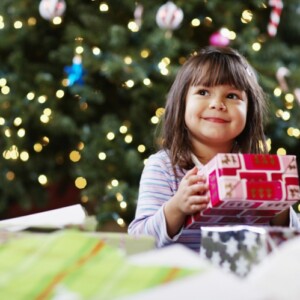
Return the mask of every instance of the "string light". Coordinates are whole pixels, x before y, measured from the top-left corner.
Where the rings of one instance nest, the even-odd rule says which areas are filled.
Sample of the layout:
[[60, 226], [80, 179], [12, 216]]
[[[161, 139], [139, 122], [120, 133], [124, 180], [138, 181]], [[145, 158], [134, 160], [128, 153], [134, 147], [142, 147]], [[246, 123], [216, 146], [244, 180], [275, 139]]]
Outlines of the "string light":
[[10, 92], [10, 88], [7, 86], [3, 86], [1, 89], [2, 94], [4, 95], [8, 95]]
[[84, 195], [81, 197], [81, 202], [83, 203], [87, 203], [89, 200], [88, 196]]
[[130, 21], [127, 26], [130, 31], [134, 32], [138, 32], [140, 28], [138, 24], [134, 21]]
[[75, 182], [75, 186], [79, 189], [83, 189], [85, 188], [87, 184], [87, 180], [83, 177], [80, 177], [76, 178]]
[[15, 126], [20, 126], [22, 123], [22, 119], [20, 117], [16, 117], [13, 122]]
[[47, 177], [45, 177], [47, 176], [43, 174], [38, 177], [38, 182], [42, 185], [46, 185], [48, 181]]
[[56, 97], [59, 99], [63, 98], [65, 93], [64, 91], [60, 89], [61, 90], [57, 90], [56, 93]]
[[120, 133], [124, 134], [127, 133], [128, 129], [127, 126], [123, 125], [119, 128]]
[[126, 224], [122, 218], [118, 218], [117, 220], [117, 224], [121, 226], [121, 227], [125, 227], [126, 225]]
[[145, 145], [139, 145], [137, 148], [138, 152], [143, 153], [147, 150], [146, 149]]
[[253, 12], [250, 10], [245, 10], [242, 12], [241, 21], [241, 22], [246, 24], [251, 22], [253, 18]]
[[124, 56], [124, 63], [128, 65], [132, 64], [133, 61], [131, 57], [130, 56], [126, 56], [125, 58]]
[[5, 27], [4, 20], [2, 16], [0, 16], [0, 29], [4, 29]]
[[135, 83], [131, 78], [129, 81], [128, 79], [125, 83], [125, 87], [130, 88], [132, 88], [135, 84]]
[[26, 96], [26, 98], [30, 101], [31, 101], [35, 98], [35, 94], [33, 92], [29, 92]]
[[119, 181], [117, 179], [113, 179], [111, 182], [111, 184], [113, 187], [117, 187], [119, 185]]
[[100, 12], [104, 13], [109, 11], [109, 7], [107, 3], [106, 2], [102, 2], [101, 4], [100, 2], [99, 8]]
[[6, 179], [10, 181], [13, 181], [15, 178], [15, 173], [11, 171], [8, 171], [6, 174]]
[[17, 146], [16, 145], [12, 145], [9, 149], [4, 151], [3, 153], [3, 157], [8, 160], [10, 159], [15, 160], [19, 157], [19, 151]]
[[7, 137], [11, 137], [11, 132], [10, 128], [6, 128], [4, 131], [5, 136]]
[[277, 149], [277, 155], [286, 155], [287, 151], [286, 153], [286, 149], [282, 148], [278, 148], [280, 149]]
[[24, 137], [26, 132], [24, 128], [20, 128], [17, 133], [17, 135], [21, 138], [23, 138]]
[[7, 80], [5, 78], [1, 78], [0, 81], [0, 86], [2, 87], [6, 85], [7, 84]]
[[261, 50], [261, 44], [257, 42], [256, 42], [252, 44], [252, 49], [257, 52], [257, 51]]
[[143, 80], [143, 84], [146, 86], [150, 86], [152, 83], [150, 79], [148, 78], [146, 78]]
[[49, 120], [49, 116], [48, 116], [44, 114], [40, 116], [40, 120], [41, 122], [46, 124], [47, 123], [48, 123], [50, 119]]
[[159, 118], [157, 116], [153, 116], [151, 119], [151, 123], [154, 124], [158, 124], [159, 122]]
[[57, 16], [52, 19], [52, 23], [55, 25], [60, 25], [62, 22], [62, 18], [59, 16]]
[[101, 53], [101, 49], [97, 47], [93, 47], [92, 49], [92, 53], [96, 56], [100, 55]]
[[36, 18], [32, 17], [30, 17], [29, 19], [28, 17], [27, 24], [30, 26], [34, 26], [38, 23], [37, 22]]
[[122, 194], [118, 192], [116, 195], [117, 202], [118, 201], [120, 202], [123, 201], [124, 198]]
[[113, 132], [109, 132], [106, 136], [108, 140], [113, 140], [115, 138], [115, 134]]
[[120, 206], [122, 209], [126, 209], [127, 207], [127, 203], [125, 201], [121, 201], [123, 202], [120, 202]]
[[211, 18], [207, 16], [207, 17], [204, 18], [204, 24], [207, 26], [211, 26], [212, 22], [213, 22], [212, 18]]
[[35, 152], [39, 153], [40, 152], [41, 152], [43, 148], [42, 144], [38, 143], [34, 144], [33, 148]]
[[48, 137], [47, 136], [43, 136], [41, 140], [41, 142], [43, 146], [47, 146], [48, 145], [50, 141]]
[[290, 118], [290, 113], [288, 111], [284, 111], [282, 114], [281, 118], [285, 121], [289, 120]]
[[47, 100], [47, 96], [43, 95], [42, 95], [38, 97], [38, 102], [41, 104], [45, 103]]
[[100, 152], [98, 155], [99, 160], [105, 160], [106, 158], [106, 154], [104, 152]]
[[15, 21], [14, 24], [14, 28], [17, 29], [21, 29], [23, 27], [23, 23], [20, 21]]
[[25, 161], [24, 162], [29, 160], [29, 153], [27, 151], [23, 151], [20, 153], [20, 157], [21, 161]]
[[274, 92], [273, 92], [276, 97], [280, 97], [282, 93], [282, 90], [278, 87], [277, 86], [274, 90]]
[[191, 21], [191, 25], [194, 27], [196, 27], [200, 26], [201, 22], [200, 19], [196, 18], [195, 18]]
[[285, 101], [289, 103], [293, 103], [293, 102], [295, 98], [293, 94], [289, 93], [288, 92], [285, 96]]
[[132, 142], [133, 140], [133, 136], [129, 134], [125, 136], [124, 141], [128, 144]]
[[146, 49], [144, 49], [140, 52], [140, 56], [145, 59], [146, 58], [148, 58], [150, 54], [150, 50]]
[[80, 161], [81, 157], [80, 152], [75, 150], [73, 150], [69, 155], [69, 157], [72, 162], [76, 162]]

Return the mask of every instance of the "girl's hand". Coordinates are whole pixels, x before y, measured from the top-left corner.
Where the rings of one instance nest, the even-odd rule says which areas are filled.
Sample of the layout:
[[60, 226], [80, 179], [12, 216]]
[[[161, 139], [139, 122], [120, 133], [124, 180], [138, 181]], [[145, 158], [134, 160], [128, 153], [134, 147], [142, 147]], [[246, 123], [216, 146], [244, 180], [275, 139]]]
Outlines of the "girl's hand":
[[198, 175], [198, 170], [195, 166], [192, 170], [188, 171], [181, 181], [178, 190], [174, 196], [168, 201], [164, 207], [164, 212], [166, 220], [167, 231], [169, 236], [172, 237], [177, 234], [182, 227], [185, 221], [187, 215], [193, 214], [205, 209], [207, 206], [210, 199], [208, 193], [208, 188], [205, 176]]
[[184, 215], [189, 215], [204, 210], [207, 206], [210, 199], [208, 191], [208, 186], [206, 183], [206, 177], [203, 175], [198, 175], [198, 170], [195, 166], [192, 170], [188, 171], [181, 181], [177, 192], [171, 200], [178, 208]]

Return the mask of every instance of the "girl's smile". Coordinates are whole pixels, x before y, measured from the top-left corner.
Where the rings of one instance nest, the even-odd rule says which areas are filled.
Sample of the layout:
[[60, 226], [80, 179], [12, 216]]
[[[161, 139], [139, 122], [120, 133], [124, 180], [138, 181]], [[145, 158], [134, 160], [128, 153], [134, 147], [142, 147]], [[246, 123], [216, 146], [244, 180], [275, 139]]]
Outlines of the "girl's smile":
[[245, 92], [237, 89], [229, 85], [218, 85], [213, 87], [197, 86], [191, 86], [188, 91], [186, 101], [185, 122], [190, 134], [190, 138], [193, 146], [196, 150], [202, 144], [216, 146], [225, 150], [231, 149], [234, 140], [243, 130], [245, 128], [247, 112], [248, 100]]

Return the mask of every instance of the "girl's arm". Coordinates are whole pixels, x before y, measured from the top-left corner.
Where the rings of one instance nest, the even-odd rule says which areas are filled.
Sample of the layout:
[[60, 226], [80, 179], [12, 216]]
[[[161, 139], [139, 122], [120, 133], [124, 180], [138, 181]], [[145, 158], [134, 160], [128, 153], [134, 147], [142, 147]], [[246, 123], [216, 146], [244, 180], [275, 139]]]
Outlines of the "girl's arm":
[[[169, 159], [165, 156], [161, 154], [155, 154], [149, 158], [141, 176], [139, 194], [135, 218], [129, 226], [128, 233], [134, 235], [151, 235], [155, 237], [158, 248], [159, 247], [169, 244], [177, 240], [187, 215], [194, 213], [200, 210], [202, 206], [207, 206], [208, 201], [208, 197], [204, 195], [199, 195], [207, 189], [204, 183], [199, 183], [203, 178], [197, 175], [197, 170], [196, 168], [184, 174], [184, 171], [177, 170], [178, 179], [175, 175]], [[178, 182], [182, 178], [180, 185]], [[204, 203], [199, 205], [199, 201]]]
[[[178, 183], [176, 180], [171, 163], [165, 152], [159, 152], [149, 157], [148, 161], [142, 173], [140, 183], [138, 199], [135, 217], [129, 226], [128, 233], [132, 235], [149, 235], [154, 236], [157, 246], [159, 247], [167, 245], [175, 241], [168, 234], [166, 220], [164, 213], [164, 206], [173, 196], [177, 189]], [[179, 180], [185, 175], [178, 169]]]

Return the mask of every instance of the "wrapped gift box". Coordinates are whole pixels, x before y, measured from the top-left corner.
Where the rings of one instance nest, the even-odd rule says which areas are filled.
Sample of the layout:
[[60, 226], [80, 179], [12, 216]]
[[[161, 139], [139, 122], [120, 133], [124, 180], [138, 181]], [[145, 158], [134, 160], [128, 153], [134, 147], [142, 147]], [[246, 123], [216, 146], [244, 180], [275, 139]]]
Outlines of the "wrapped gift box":
[[296, 229], [280, 227], [258, 227], [241, 225], [239, 226], [222, 226], [202, 227], [201, 232], [202, 232], [200, 254], [201, 257], [207, 259], [213, 264], [234, 273], [239, 276], [244, 277], [252, 270], [254, 266], [260, 263], [270, 252], [278, 250], [281, 244], [287, 240], [300, 235], [300, 230]]
[[296, 202], [300, 200], [299, 183], [296, 156], [292, 155], [243, 154], [236, 153], [232, 154], [218, 154], [207, 164], [199, 172], [206, 174], [209, 187], [210, 196], [211, 200], [207, 209], [201, 212], [188, 217], [185, 226], [188, 228], [198, 228], [204, 225], [226, 225], [231, 224], [258, 225], [266, 225], [273, 216], [287, 209]]

